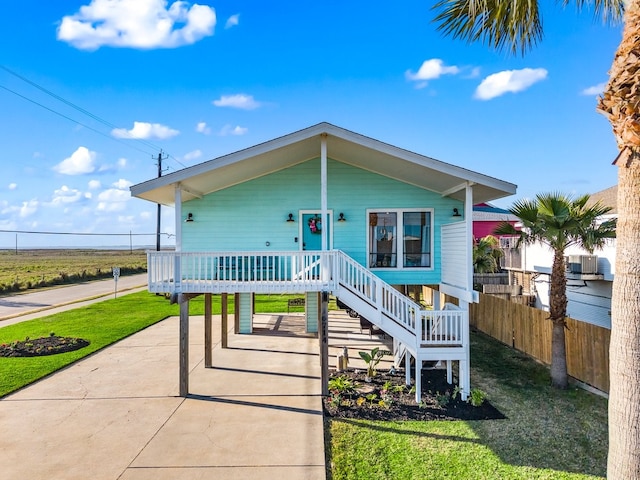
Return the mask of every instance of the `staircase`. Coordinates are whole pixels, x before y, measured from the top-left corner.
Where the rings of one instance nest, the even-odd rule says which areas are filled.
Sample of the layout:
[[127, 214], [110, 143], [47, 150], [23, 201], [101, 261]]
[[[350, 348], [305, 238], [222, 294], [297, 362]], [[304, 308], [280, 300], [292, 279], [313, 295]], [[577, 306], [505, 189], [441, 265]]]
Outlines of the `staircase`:
[[452, 381], [451, 361], [459, 361], [459, 386], [465, 399], [469, 392], [469, 333], [468, 312], [448, 303], [442, 310], [427, 310], [389, 285], [343, 252], [333, 251], [257, 252], [148, 252], [148, 290], [153, 293], [187, 294], [222, 293], [296, 293], [328, 291], [394, 339], [397, 354], [403, 354], [408, 383], [410, 375], [410, 357], [415, 358], [416, 400], [420, 401], [420, 373], [424, 362], [446, 361], [448, 381]]
[[463, 399], [469, 394], [469, 341], [468, 312], [452, 304], [446, 304], [443, 310], [427, 310], [398, 291], [342, 252], [337, 252], [334, 275], [335, 285], [332, 293], [342, 302], [357, 312], [394, 339], [394, 352], [397, 357], [404, 356], [407, 379], [408, 384], [410, 375], [410, 356], [415, 359], [416, 401], [420, 402], [420, 387], [422, 364], [427, 361], [446, 361], [448, 382], [452, 382], [451, 361], [459, 361], [459, 381]]

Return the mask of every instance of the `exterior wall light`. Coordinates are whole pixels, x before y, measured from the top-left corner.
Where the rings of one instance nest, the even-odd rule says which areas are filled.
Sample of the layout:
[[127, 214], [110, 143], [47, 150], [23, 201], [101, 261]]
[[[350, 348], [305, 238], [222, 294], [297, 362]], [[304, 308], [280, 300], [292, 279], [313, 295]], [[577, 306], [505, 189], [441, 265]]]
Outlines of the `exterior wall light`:
[[339, 213], [339, 216], [338, 221], [341, 222], [345, 222], [346, 220], [345, 215], [344, 217], [344, 213], [340, 212], [342, 213]]
[[453, 208], [453, 215], [451, 216], [456, 217], [461, 217], [461, 215], [458, 209], [459, 208]]
[[294, 222], [293, 215], [294, 214], [290, 213], [288, 215], [288, 219], [285, 221], [290, 222]]
[[185, 223], [189, 223], [194, 221], [193, 215], [192, 213], [188, 213], [186, 220], [185, 218]]

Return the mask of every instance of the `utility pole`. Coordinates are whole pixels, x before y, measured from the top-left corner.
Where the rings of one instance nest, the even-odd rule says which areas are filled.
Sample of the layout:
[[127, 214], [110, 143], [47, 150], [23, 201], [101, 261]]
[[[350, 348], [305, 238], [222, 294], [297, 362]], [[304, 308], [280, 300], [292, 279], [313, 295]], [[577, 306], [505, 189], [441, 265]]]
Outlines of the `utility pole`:
[[[157, 203], [157, 219], [156, 242], [156, 251], [160, 251], [161, 247], [160, 243], [161, 229], [161, 204]], [[162, 175], [162, 166], [163, 154], [161, 150], [157, 157], [158, 175], [159, 179]]]

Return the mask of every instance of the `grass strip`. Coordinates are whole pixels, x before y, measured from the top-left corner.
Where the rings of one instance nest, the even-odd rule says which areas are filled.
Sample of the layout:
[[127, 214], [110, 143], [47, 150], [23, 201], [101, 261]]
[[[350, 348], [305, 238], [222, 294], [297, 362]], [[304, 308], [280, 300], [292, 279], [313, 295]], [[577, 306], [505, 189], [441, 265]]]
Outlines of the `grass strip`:
[[[0, 397], [17, 390], [76, 361], [170, 316], [179, 315], [179, 305], [172, 305], [162, 296], [151, 294], [145, 291], [125, 295], [86, 306], [6, 326], [0, 328], [0, 345], [29, 338], [34, 339], [55, 333], [57, 336], [82, 338], [89, 341], [90, 345], [79, 350], [54, 355], [33, 357], [0, 357]], [[277, 312], [287, 311], [288, 295], [256, 295], [256, 313]], [[200, 296], [190, 301], [190, 315], [204, 315], [204, 297]], [[212, 309], [214, 314], [219, 314], [221, 310], [220, 296], [215, 294], [212, 298]], [[233, 295], [229, 295], [229, 311], [233, 312]]]
[[603, 478], [606, 474], [607, 439], [607, 400], [577, 388], [561, 391], [551, 388], [548, 369], [516, 351], [484, 335], [475, 333], [471, 337], [472, 386], [487, 391], [489, 400], [509, 418], [502, 420], [462, 422], [381, 422], [332, 419], [328, 421], [330, 440], [331, 475], [333, 480], [360, 479], [452, 479], [584, 479]]

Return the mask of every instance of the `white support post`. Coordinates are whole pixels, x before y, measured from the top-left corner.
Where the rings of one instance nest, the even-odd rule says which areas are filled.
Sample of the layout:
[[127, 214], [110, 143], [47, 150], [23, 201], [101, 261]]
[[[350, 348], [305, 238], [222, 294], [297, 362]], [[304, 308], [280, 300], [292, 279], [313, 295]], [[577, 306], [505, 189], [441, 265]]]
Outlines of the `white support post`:
[[447, 379], [447, 383], [451, 384], [453, 383], [452, 370], [452, 361], [450, 360], [446, 360]]
[[467, 259], [466, 265], [467, 267], [467, 290], [473, 291], [473, 215], [473, 189], [471, 183], [467, 183], [465, 190], [465, 221], [467, 233], [466, 253]]
[[182, 243], [182, 194], [180, 183], [176, 183], [175, 186], [174, 202], [175, 206], [175, 249], [174, 278], [174, 291], [181, 294], [181, 262], [180, 255]]
[[328, 251], [328, 233], [327, 194], [327, 134], [322, 134], [321, 137], [321, 212], [322, 224], [323, 226], [321, 231], [322, 251]]
[[[465, 317], [462, 323], [462, 337], [464, 352], [464, 358], [459, 361], [459, 385], [462, 391], [461, 395], [463, 400], [466, 400], [470, 392], [470, 349], [469, 326], [469, 302], [465, 301], [460, 301], [460, 307], [465, 313]], [[468, 183], [465, 189], [465, 219], [467, 231], [467, 281], [466, 290], [473, 293], [473, 192], [472, 183]]]

